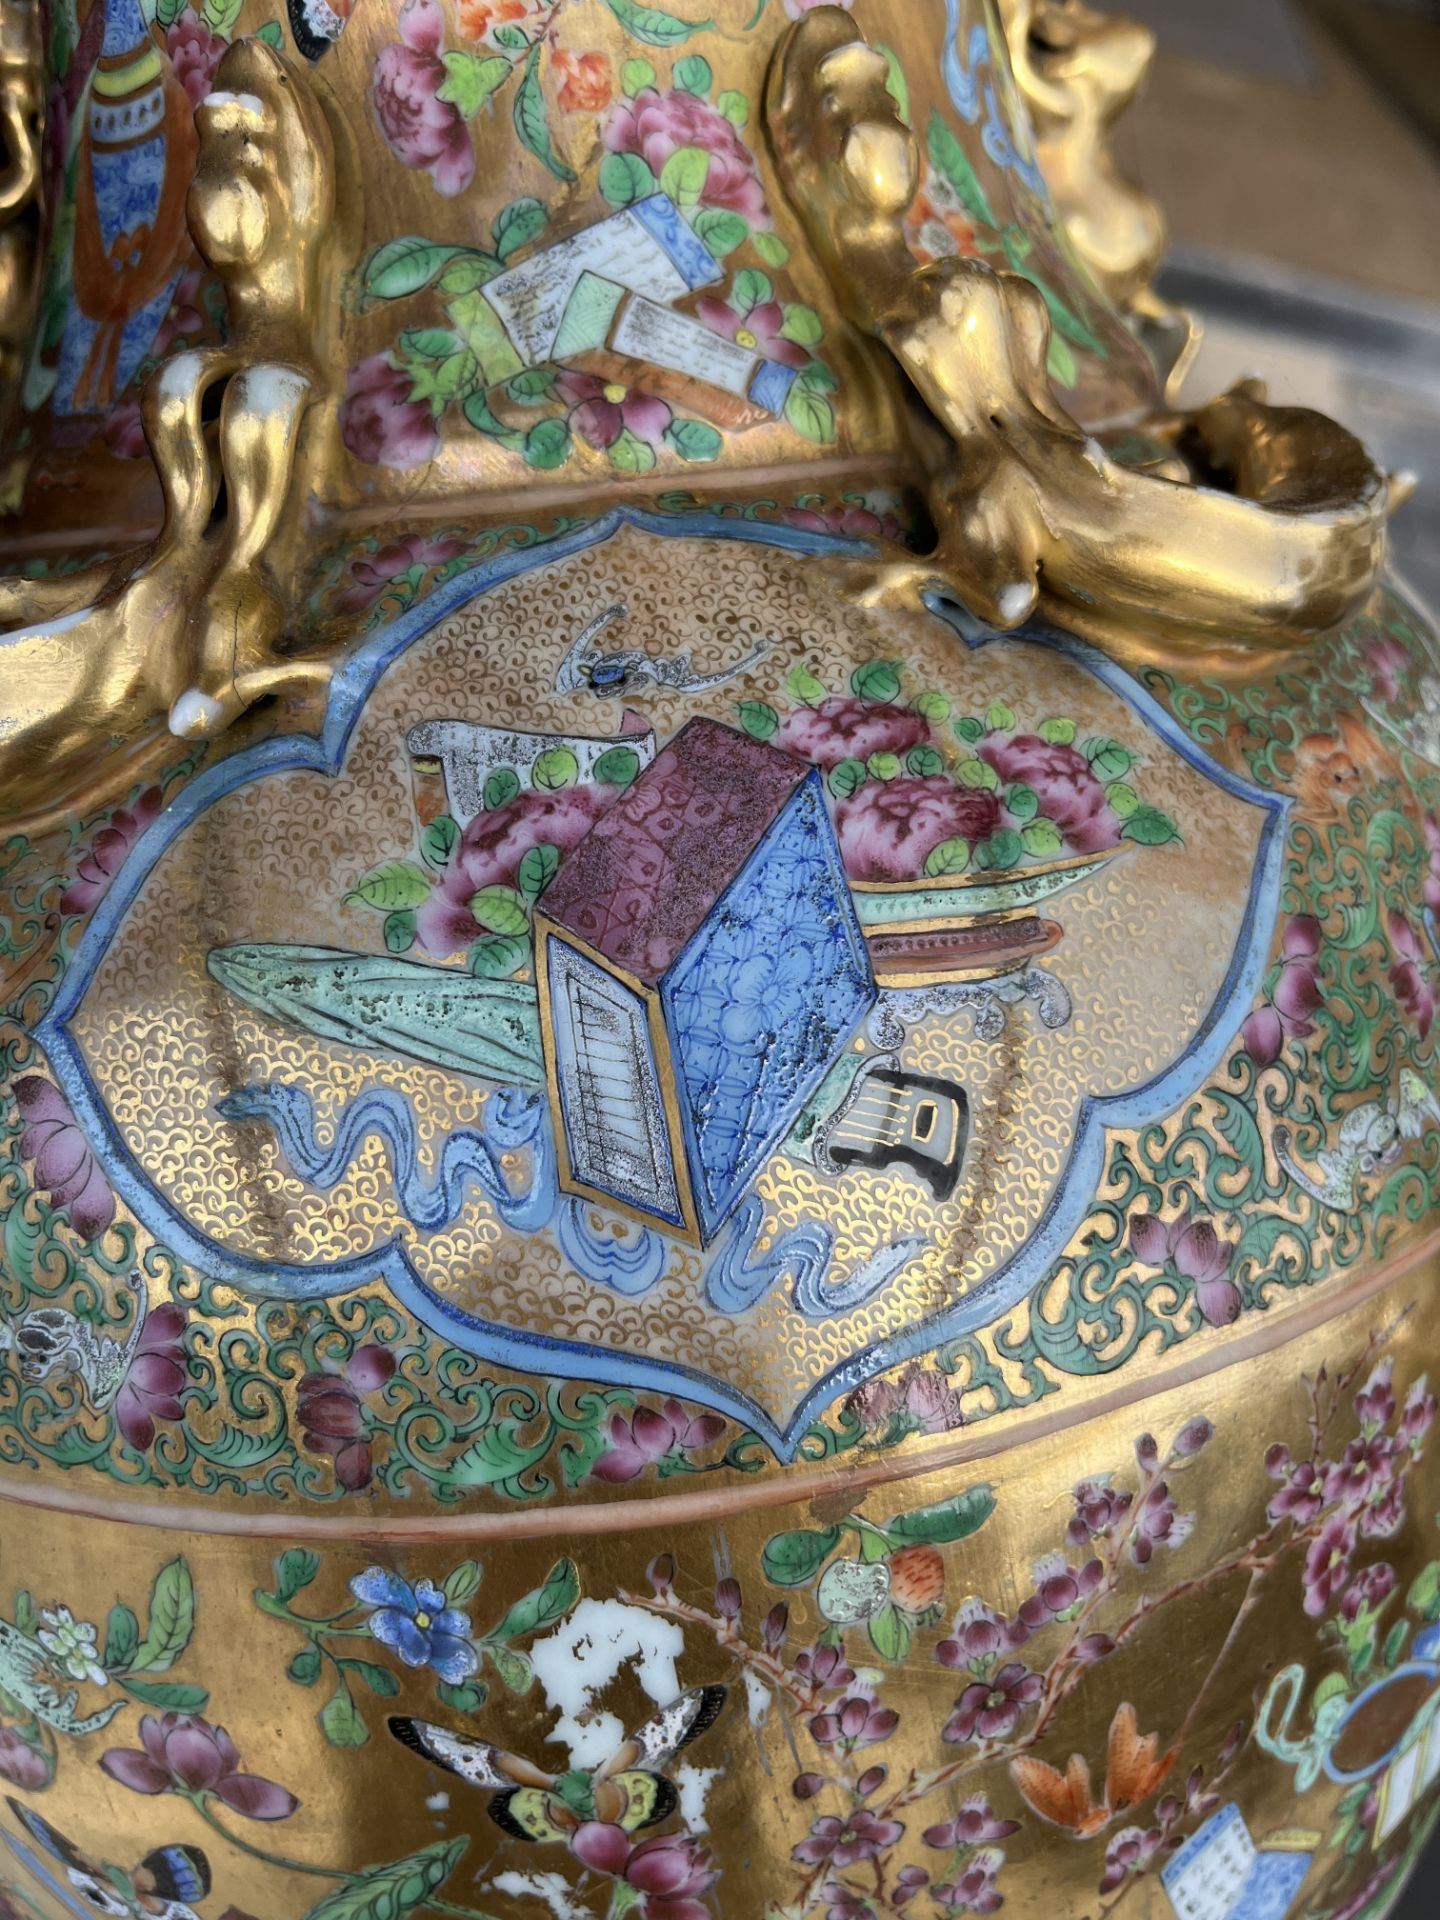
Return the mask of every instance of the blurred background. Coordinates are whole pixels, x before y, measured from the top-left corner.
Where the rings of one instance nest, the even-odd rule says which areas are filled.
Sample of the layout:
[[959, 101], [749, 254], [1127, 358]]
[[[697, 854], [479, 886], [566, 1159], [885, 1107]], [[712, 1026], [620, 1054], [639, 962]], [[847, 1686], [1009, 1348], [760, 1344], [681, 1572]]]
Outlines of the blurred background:
[[[1317, 406], [1357, 431], [1387, 468], [1414, 470], [1422, 484], [1392, 525], [1394, 563], [1401, 580], [1440, 610], [1440, 0], [1116, 0], [1155, 29], [1161, 49], [1143, 98], [1122, 124], [1118, 144], [1129, 169], [1159, 200], [1171, 225], [1171, 250], [1161, 289], [1205, 320], [1206, 341], [1187, 387], [1187, 399], [1204, 399], [1247, 372], [1264, 373], [1273, 399]], [[1440, 1841], [1437, 1837], [1391, 1920], [1440, 1920]]]
[[[1392, 523], [1394, 564], [1402, 581], [1440, 609], [1440, 0], [1115, 0], [1116, 7], [1151, 24], [1161, 48], [1143, 97], [1121, 124], [1116, 142], [1131, 173], [1157, 197], [1171, 225], [1171, 248], [1161, 290], [1204, 318], [1207, 338], [1185, 397], [1203, 400], [1251, 371], [1267, 375], [1272, 399], [1316, 406], [1355, 430], [1389, 470], [1413, 469], [1423, 485]], [[1439, 1866], [1427, 1902], [1415, 1906], [1412, 1920], [1440, 1920]]]

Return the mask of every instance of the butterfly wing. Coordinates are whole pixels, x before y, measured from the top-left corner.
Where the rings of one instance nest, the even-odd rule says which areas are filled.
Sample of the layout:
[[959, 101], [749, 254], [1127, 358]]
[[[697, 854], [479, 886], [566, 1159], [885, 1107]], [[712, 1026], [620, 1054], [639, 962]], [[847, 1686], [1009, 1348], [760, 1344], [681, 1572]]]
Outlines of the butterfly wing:
[[1064, 1773], [1045, 1762], [1030, 1756], [1019, 1756], [1011, 1761], [1010, 1770], [1016, 1786], [1035, 1812], [1052, 1824], [1077, 1833], [1094, 1815], [1089, 1768], [1082, 1756], [1073, 1755]]
[[680, 1696], [636, 1730], [602, 1766], [596, 1778], [607, 1779], [636, 1768], [648, 1771], [663, 1769], [682, 1749], [706, 1731], [714, 1723], [724, 1705], [728, 1690], [723, 1684], [695, 1688]]
[[628, 1833], [657, 1824], [674, 1811], [678, 1803], [678, 1794], [672, 1783], [661, 1775], [641, 1770], [626, 1770], [597, 1781], [595, 1789], [596, 1817], [621, 1826]]
[[495, 1746], [422, 1719], [393, 1715], [388, 1722], [392, 1735], [411, 1750], [478, 1788], [497, 1788], [507, 1791], [517, 1785], [543, 1789], [554, 1786], [554, 1776], [521, 1758]]
[[1175, 1763], [1175, 1750], [1157, 1758], [1158, 1734], [1139, 1736], [1135, 1708], [1128, 1701], [1117, 1708], [1110, 1730], [1107, 1760], [1106, 1800], [1114, 1813], [1137, 1806], [1150, 1797], [1164, 1781]]
[[145, 1856], [136, 1872], [136, 1881], [141, 1890], [153, 1894], [163, 1901], [187, 1904], [203, 1899], [211, 1891], [212, 1877], [207, 1857], [202, 1851], [188, 1846], [172, 1845], [156, 1849]]
[[7, 1806], [32, 1841], [69, 1869], [84, 1872], [92, 1872], [94, 1864], [61, 1833], [41, 1816], [12, 1797], [7, 1796]]
[[527, 1786], [512, 1789], [494, 1796], [488, 1804], [489, 1817], [504, 1831], [515, 1838], [530, 1842], [563, 1842], [568, 1840], [579, 1824], [578, 1819], [553, 1795], [539, 1787]]

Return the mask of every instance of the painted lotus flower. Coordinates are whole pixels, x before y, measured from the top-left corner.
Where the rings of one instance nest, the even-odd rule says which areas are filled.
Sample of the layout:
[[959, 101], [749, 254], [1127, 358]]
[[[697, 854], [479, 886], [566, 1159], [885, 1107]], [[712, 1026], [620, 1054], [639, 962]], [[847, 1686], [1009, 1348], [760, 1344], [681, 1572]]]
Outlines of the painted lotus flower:
[[437, 959], [457, 952], [481, 937], [484, 930], [468, 906], [476, 894], [490, 885], [513, 886], [522, 858], [536, 845], [552, 845], [562, 857], [574, 848], [618, 795], [615, 787], [591, 784], [553, 789], [525, 788], [503, 805], [480, 813], [466, 826], [451, 861], [417, 914], [418, 941]]
[[162, 793], [157, 785], [145, 789], [129, 807], [116, 809], [95, 835], [77, 865], [75, 877], [62, 895], [59, 904], [62, 914], [89, 913], [105, 895], [134, 843], [158, 815], [162, 806]]
[[1117, 847], [1121, 839], [1121, 821], [1107, 801], [1105, 788], [1082, 753], [1071, 745], [1051, 743], [1034, 734], [1017, 734], [1010, 738], [989, 738], [977, 746], [979, 757], [993, 767], [1002, 783], [1023, 783], [1032, 788], [1038, 797], [1040, 813], [1061, 829], [1067, 849], [1083, 855]]
[[833, 534], [844, 537], [866, 539], [881, 537], [908, 545], [910, 541], [905, 526], [895, 513], [856, 503], [837, 510], [793, 506], [782, 510], [781, 519], [788, 524], [807, 531]]
[[348, 572], [348, 584], [335, 596], [335, 607], [340, 612], [365, 611], [395, 583], [415, 568], [424, 569], [444, 565], [465, 551], [465, 539], [454, 536], [430, 540], [417, 535], [353, 557]]
[[411, 398], [411, 378], [382, 353], [365, 358], [349, 370], [345, 395], [338, 411], [343, 442], [349, 451], [363, 463], [404, 470], [426, 465], [438, 455], [441, 442], [430, 403]]
[[400, 40], [382, 48], [375, 61], [371, 95], [378, 124], [393, 153], [409, 169], [428, 172], [438, 192], [449, 198], [462, 193], [473, 181], [475, 162], [473, 144], [459, 107], [439, 95], [449, 76], [442, 57], [444, 45], [444, 14], [438, 0], [406, 0], [397, 17]]
[[604, 144], [610, 152], [633, 154], [644, 160], [658, 181], [670, 156], [682, 149], [698, 150], [708, 156], [708, 169], [698, 194], [698, 207], [726, 209], [743, 215], [753, 227], [768, 228], [772, 223], [755, 160], [734, 126], [708, 102], [678, 87], [665, 92], [647, 86], [632, 98], [618, 102], [604, 130]]
[[[31, 1791], [42, 1789], [50, 1783], [51, 1769], [47, 1756], [15, 1729], [7, 1725], [0, 1725], [0, 1778], [22, 1790]], [[4, 1907], [0, 1904], [0, 1920], [4, 1920]]]
[[1313, 1016], [1324, 998], [1319, 985], [1319, 955], [1323, 939], [1319, 922], [1309, 914], [1291, 917], [1283, 933], [1280, 972], [1268, 1001], [1247, 1019], [1241, 1034], [1246, 1048], [1258, 1065], [1266, 1066], [1278, 1059], [1287, 1039], [1306, 1039], [1314, 1029]]
[[1427, 1038], [1434, 1022], [1437, 1002], [1435, 992], [1426, 970], [1427, 957], [1409, 920], [1402, 914], [1392, 911], [1388, 916], [1388, 928], [1393, 957], [1388, 970], [1389, 983], [1397, 1001], [1406, 1016], [1414, 1025], [1422, 1042]]
[[288, 1818], [301, 1804], [293, 1794], [273, 1781], [240, 1771], [239, 1755], [226, 1730], [196, 1716], [171, 1713], [159, 1718], [145, 1714], [138, 1723], [142, 1750], [113, 1749], [100, 1756], [101, 1770], [130, 1790], [150, 1797], [171, 1791], [198, 1798], [216, 1797], [232, 1811], [250, 1820], [273, 1821]]
[[836, 829], [848, 876], [862, 881], [901, 881], [922, 873], [928, 854], [957, 837], [973, 846], [994, 836], [1002, 822], [1002, 803], [993, 791], [959, 785], [943, 775], [901, 777], [866, 782], [856, 793], [841, 801], [836, 810]]
[[870, 1433], [888, 1431], [894, 1422], [902, 1431], [930, 1434], [953, 1430], [965, 1423], [959, 1397], [939, 1369], [916, 1364], [907, 1369], [898, 1380], [882, 1378], [865, 1383], [850, 1394], [844, 1405]]
[[1138, 1213], [1129, 1222], [1128, 1237], [1133, 1254], [1142, 1264], [1169, 1268], [1192, 1285], [1195, 1302], [1204, 1320], [1212, 1326], [1228, 1325], [1238, 1318], [1243, 1306], [1242, 1294], [1229, 1273], [1234, 1247], [1219, 1237], [1209, 1219], [1183, 1217], [1167, 1225], [1155, 1214]]
[[571, 1837], [571, 1849], [590, 1869], [623, 1882], [643, 1896], [644, 1920], [712, 1920], [703, 1898], [718, 1878], [708, 1851], [694, 1836], [681, 1832], [656, 1836], [636, 1844], [621, 1826], [591, 1820], [581, 1825]]
[[479, 1656], [470, 1638], [471, 1624], [468, 1615], [448, 1605], [444, 1592], [425, 1579], [412, 1585], [391, 1571], [374, 1566], [351, 1579], [350, 1588], [356, 1599], [372, 1609], [367, 1625], [375, 1639], [394, 1650], [405, 1665], [414, 1668], [429, 1666], [443, 1682], [459, 1686], [478, 1670]]
[[26, 1075], [12, 1086], [16, 1105], [25, 1127], [20, 1143], [21, 1157], [34, 1162], [34, 1179], [57, 1211], [67, 1211], [71, 1226], [82, 1239], [90, 1240], [107, 1230], [115, 1216], [114, 1194], [80, 1127], [58, 1087], [41, 1076]]
[[318, 1368], [302, 1378], [297, 1389], [296, 1410], [307, 1450], [332, 1457], [337, 1482], [349, 1491], [358, 1491], [369, 1484], [373, 1476], [373, 1460], [362, 1396], [383, 1389], [395, 1372], [395, 1358], [382, 1346], [371, 1344], [356, 1350], [339, 1374]]
[[725, 1430], [725, 1420], [715, 1415], [690, 1415], [679, 1400], [667, 1399], [660, 1410], [640, 1406], [630, 1417], [617, 1410], [611, 1416], [607, 1427], [608, 1445], [591, 1470], [593, 1478], [615, 1484], [631, 1481], [646, 1469], [675, 1454], [687, 1456], [698, 1453], [713, 1444]]
[[784, 311], [780, 302], [774, 299], [760, 303], [744, 314], [723, 301], [707, 296], [697, 301], [696, 316], [713, 331], [764, 358], [798, 369], [809, 363], [809, 353], [783, 335]]
[[176, 1421], [184, 1418], [183, 1392], [188, 1378], [184, 1341], [187, 1318], [185, 1309], [171, 1301], [148, 1311], [135, 1352], [115, 1402], [115, 1420], [126, 1440], [139, 1451], [147, 1450], [155, 1438], [156, 1421]]

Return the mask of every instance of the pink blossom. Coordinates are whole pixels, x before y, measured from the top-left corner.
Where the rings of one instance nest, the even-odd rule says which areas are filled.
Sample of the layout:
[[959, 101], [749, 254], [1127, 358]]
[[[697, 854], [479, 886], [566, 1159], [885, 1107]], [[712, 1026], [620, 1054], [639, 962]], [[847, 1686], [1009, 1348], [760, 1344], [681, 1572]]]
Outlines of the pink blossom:
[[783, 335], [784, 311], [780, 302], [773, 299], [759, 303], [744, 314], [726, 303], [706, 295], [697, 302], [696, 315], [707, 327], [762, 357], [797, 369], [806, 365], [809, 359], [807, 351]]
[[184, 1339], [187, 1320], [186, 1310], [174, 1303], [165, 1303], [147, 1312], [138, 1344], [115, 1402], [115, 1420], [128, 1443], [138, 1451], [145, 1451], [154, 1441], [156, 1420], [174, 1421], [184, 1419], [182, 1396], [188, 1378]]
[[998, 1910], [1004, 1903], [995, 1883], [1005, 1856], [999, 1850], [986, 1848], [980, 1850], [963, 1863], [963, 1869], [953, 1881], [937, 1884], [932, 1889], [932, 1895], [941, 1911], [953, 1915], [968, 1913], [989, 1914]]
[[897, 1843], [905, 1831], [901, 1822], [878, 1815], [862, 1806], [846, 1816], [824, 1815], [815, 1819], [809, 1836], [791, 1849], [791, 1857], [802, 1865], [815, 1866], [825, 1863], [844, 1868], [874, 1857]]
[[842, 509], [830, 511], [795, 506], [784, 509], [780, 517], [787, 523], [807, 531], [860, 539], [882, 537], [906, 545], [911, 544], [907, 530], [897, 515], [891, 512], [879, 512], [862, 504], [852, 504]]
[[1268, 1518], [1277, 1523], [1288, 1520], [1305, 1527], [1317, 1516], [1325, 1503], [1326, 1466], [1308, 1460], [1293, 1464], [1288, 1448], [1274, 1447], [1266, 1454], [1266, 1468], [1273, 1478], [1282, 1479], [1284, 1483], [1270, 1501], [1267, 1508]]
[[23, 1737], [18, 1730], [7, 1725], [0, 1725], [0, 1778], [24, 1791], [36, 1791], [49, 1785], [51, 1777], [50, 1765], [43, 1752]]
[[713, 1444], [725, 1430], [725, 1420], [715, 1415], [691, 1416], [678, 1399], [666, 1399], [662, 1411], [640, 1406], [630, 1418], [618, 1411], [612, 1413], [608, 1426], [609, 1444], [591, 1470], [594, 1478], [617, 1484], [632, 1480], [649, 1467], [677, 1452], [685, 1454], [698, 1452]]
[[839, 1648], [822, 1643], [813, 1649], [805, 1649], [797, 1654], [794, 1671], [799, 1678], [810, 1683], [815, 1689], [848, 1687], [856, 1677]]
[[411, 379], [383, 353], [363, 359], [348, 371], [346, 393], [338, 411], [342, 437], [349, 452], [364, 463], [404, 470], [426, 465], [440, 453], [440, 438], [429, 402], [411, 398]]
[[1427, 1038], [1435, 1017], [1436, 996], [1426, 969], [1426, 957], [1412, 926], [1404, 915], [1391, 910], [1387, 922], [1393, 957], [1387, 972], [1391, 989], [1405, 1014], [1415, 1025], [1421, 1040]]
[[979, 1680], [966, 1687], [955, 1703], [956, 1710], [942, 1729], [942, 1738], [952, 1744], [1003, 1739], [1013, 1732], [1025, 1710], [1039, 1700], [1043, 1691], [1042, 1679], [1019, 1662], [1011, 1662], [987, 1680]]
[[475, 161], [472, 141], [458, 106], [437, 97], [448, 76], [443, 60], [444, 15], [438, 0], [404, 0], [398, 22], [401, 39], [382, 48], [375, 61], [371, 93], [379, 128], [398, 159], [407, 167], [428, 172], [437, 190], [446, 197], [454, 197], [470, 186], [474, 175]]
[[104, 896], [135, 842], [160, 812], [163, 803], [160, 787], [152, 786], [143, 791], [130, 807], [116, 809], [96, 834], [77, 865], [75, 878], [60, 898], [60, 911], [66, 914], [89, 913]]
[[1133, 1825], [1122, 1830], [1109, 1841], [1105, 1858], [1105, 1865], [1099, 1888], [1102, 1893], [1113, 1891], [1135, 1872], [1144, 1871], [1164, 1843], [1165, 1836], [1158, 1827], [1147, 1831]]
[[959, 1398], [939, 1370], [915, 1364], [897, 1380], [880, 1379], [864, 1383], [847, 1397], [846, 1407], [870, 1433], [888, 1429], [893, 1421], [899, 1424], [902, 1432], [938, 1433], [959, 1427], [964, 1421]]
[[1280, 971], [1271, 998], [1246, 1020], [1242, 1033], [1244, 1045], [1258, 1065], [1265, 1066], [1277, 1060], [1287, 1039], [1304, 1039], [1314, 1031], [1313, 1015], [1324, 999], [1319, 986], [1319, 954], [1323, 938], [1319, 922], [1308, 914], [1291, 917], [1283, 933]]
[[1352, 1516], [1342, 1511], [1331, 1515], [1323, 1524], [1320, 1532], [1309, 1548], [1302, 1576], [1304, 1611], [1312, 1618], [1321, 1617], [1348, 1580], [1356, 1542]]
[[1410, 656], [1405, 646], [1391, 635], [1379, 635], [1366, 648], [1366, 660], [1372, 672], [1372, 689], [1385, 703], [1393, 703], [1398, 699], [1402, 682], [1409, 672]]
[[1392, 1441], [1380, 1435], [1362, 1436], [1348, 1443], [1340, 1461], [1331, 1466], [1327, 1475], [1325, 1489], [1327, 1503], [1338, 1502], [1351, 1511], [1359, 1509], [1390, 1484], [1396, 1469]]
[[1220, 1238], [1209, 1219], [1183, 1217], [1168, 1225], [1149, 1212], [1136, 1214], [1129, 1223], [1128, 1235], [1132, 1251], [1144, 1265], [1157, 1266], [1171, 1265], [1178, 1274], [1191, 1282], [1201, 1315], [1210, 1325], [1226, 1325], [1238, 1318], [1243, 1305], [1240, 1291], [1228, 1274], [1234, 1247]]
[[1434, 1424], [1437, 1414], [1436, 1397], [1429, 1391], [1426, 1376], [1421, 1376], [1412, 1385], [1405, 1399], [1397, 1437], [1400, 1443], [1410, 1448], [1416, 1448]]
[[1131, 1544], [1131, 1556], [1137, 1565], [1147, 1565], [1157, 1545], [1175, 1549], [1184, 1544], [1194, 1530], [1194, 1514], [1180, 1513], [1166, 1481], [1160, 1481], [1149, 1490], [1136, 1513]]
[[45, 1190], [52, 1208], [68, 1212], [71, 1225], [79, 1238], [90, 1241], [106, 1230], [115, 1217], [114, 1193], [60, 1089], [42, 1076], [28, 1075], [14, 1082], [13, 1090], [16, 1106], [25, 1125], [19, 1148], [22, 1159], [33, 1160], [35, 1185]]
[[850, 696], [827, 696], [811, 706], [800, 706], [784, 716], [775, 737], [778, 746], [828, 770], [847, 759], [865, 760], [877, 752], [901, 755], [931, 739], [926, 717], [912, 708]]
[[964, 787], [939, 774], [867, 781], [857, 792], [838, 803], [835, 824], [848, 875], [855, 880], [887, 881], [913, 879], [922, 874], [927, 856], [938, 846], [957, 837], [973, 846], [993, 836], [1002, 821], [998, 795], [985, 789]]
[[1073, 1546], [1083, 1546], [1087, 1541], [1107, 1536], [1127, 1517], [1133, 1503], [1133, 1495], [1128, 1491], [1113, 1487], [1107, 1478], [1083, 1481], [1075, 1489], [1075, 1515], [1067, 1526], [1066, 1541]]
[[1000, 1841], [1019, 1830], [1019, 1822], [998, 1817], [982, 1792], [969, 1797], [950, 1820], [926, 1830], [922, 1836], [925, 1845], [939, 1849], [969, 1848]]
[[709, 1853], [695, 1838], [683, 1832], [659, 1835], [632, 1846], [631, 1838], [620, 1826], [592, 1820], [581, 1825], [570, 1838], [571, 1849], [586, 1866], [610, 1878], [622, 1880], [644, 1896], [643, 1911], [646, 1920], [711, 1920], [703, 1898], [718, 1878]]
[[548, 843], [562, 856], [574, 847], [617, 796], [618, 789], [597, 784], [547, 790], [526, 788], [505, 804], [480, 813], [466, 826], [451, 861], [417, 915], [418, 938], [427, 951], [438, 957], [449, 956], [482, 936], [484, 930], [468, 907], [476, 893], [492, 885], [513, 886], [521, 860], [532, 847]]
[[899, 1715], [894, 1710], [881, 1707], [872, 1699], [860, 1693], [846, 1697], [834, 1707], [814, 1716], [808, 1723], [811, 1734], [820, 1746], [837, 1745], [847, 1752], [877, 1744], [889, 1738], [899, 1723]]
[[296, 1410], [307, 1450], [333, 1457], [336, 1479], [348, 1491], [357, 1491], [369, 1484], [373, 1476], [373, 1460], [362, 1396], [382, 1389], [395, 1372], [395, 1359], [385, 1347], [373, 1343], [356, 1350], [339, 1375], [319, 1368], [303, 1376], [297, 1388]]
[[1085, 855], [1120, 845], [1122, 823], [1106, 800], [1104, 787], [1081, 752], [1072, 746], [1052, 744], [1031, 733], [1007, 738], [993, 736], [981, 742], [976, 751], [993, 768], [1004, 786], [1018, 781], [1029, 785], [1038, 796], [1041, 814], [1059, 826], [1068, 850]]
[[229, 44], [227, 39], [210, 31], [198, 13], [186, 8], [176, 18], [166, 31], [166, 46], [171, 63], [189, 98], [192, 108], [198, 107], [209, 92], [220, 60]]
[[198, 1717], [173, 1713], [141, 1716], [139, 1731], [143, 1751], [113, 1748], [100, 1756], [101, 1769], [128, 1789], [150, 1797], [171, 1791], [218, 1798], [233, 1812], [250, 1819], [268, 1821], [288, 1818], [300, 1804], [294, 1795], [272, 1781], [239, 1771], [239, 1756], [226, 1730]]
[[769, 228], [772, 224], [755, 160], [732, 123], [702, 98], [678, 88], [664, 93], [647, 86], [631, 99], [618, 101], [604, 131], [604, 145], [612, 152], [635, 154], [644, 160], [658, 181], [670, 156], [681, 148], [703, 150], [709, 157], [709, 166], [697, 200], [700, 207], [726, 209], [743, 215], [753, 227]]
[[1372, 1435], [1389, 1424], [1397, 1409], [1393, 1389], [1394, 1360], [1388, 1356], [1380, 1361], [1354, 1400], [1355, 1411], [1363, 1432]]
[[417, 535], [383, 547], [372, 554], [359, 554], [350, 562], [349, 583], [336, 597], [335, 605], [339, 611], [356, 612], [366, 610], [398, 579], [415, 567], [428, 568], [445, 564], [465, 551], [465, 541], [457, 536], [431, 541]]
[[1363, 1612], [1377, 1612], [1392, 1593], [1397, 1583], [1395, 1571], [1388, 1563], [1378, 1562], [1358, 1572], [1347, 1587], [1341, 1602], [1340, 1615], [1349, 1623], [1353, 1624]]
[[608, 451], [626, 431], [646, 445], [658, 449], [674, 416], [667, 403], [644, 391], [617, 383], [607, 383], [592, 374], [565, 371], [556, 379], [554, 392], [570, 409], [571, 427], [587, 444], [599, 451]]

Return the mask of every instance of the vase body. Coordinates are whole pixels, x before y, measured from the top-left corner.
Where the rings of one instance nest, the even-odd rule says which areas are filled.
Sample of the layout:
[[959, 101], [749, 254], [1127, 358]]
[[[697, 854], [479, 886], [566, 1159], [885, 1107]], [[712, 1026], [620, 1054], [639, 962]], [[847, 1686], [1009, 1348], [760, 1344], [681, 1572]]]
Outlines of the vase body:
[[[4, 1055], [0, 1914], [236, 1920], [620, 1920], [992, 1913], [1192, 1920], [1381, 1920], [1425, 1841], [1440, 1776], [1440, 1476], [1432, 1463], [1440, 774], [1434, 630], [1396, 586], [1381, 584], [1302, 656], [1154, 652], [1137, 665], [1045, 614], [1001, 632], [949, 595], [897, 606], [864, 590], [873, 555], [925, 547], [939, 429], [833, 299], [765, 143], [765, 74], [790, 19], [726, 1], [703, 23], [631, 4], [181, 7], [57, 1], [45, 14], [48, 176], [28, 241], [44, 263], [10, 438], [9, 565], [48, 585], [152, 536], [167, 504], [140, 425], [145, 383], [238, 333], [217, 276], [185, 238], [198, 106], [230, 41], [258, 34], [323, 101], [348, 265], [325, 283], [332, 450], [295, 523], [306, 568], [288, 638], [339, 660], [328, 687], [290, 689], [206, 744], [145, 727], [97, 747], [98, 785], [56, 810], [38, 773], [0, 853]], [[1103, 457], [1139, 472], [1166, 462], [1159, 377], [1054, 216], [995, 8], [872, 5], [864, 22], [923, 156], [904, 236], [916, 260], [980, 259], [1040, 289], [1054, 392]]]

